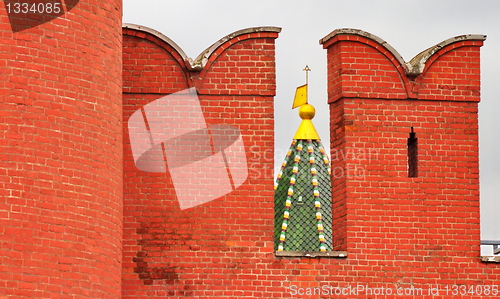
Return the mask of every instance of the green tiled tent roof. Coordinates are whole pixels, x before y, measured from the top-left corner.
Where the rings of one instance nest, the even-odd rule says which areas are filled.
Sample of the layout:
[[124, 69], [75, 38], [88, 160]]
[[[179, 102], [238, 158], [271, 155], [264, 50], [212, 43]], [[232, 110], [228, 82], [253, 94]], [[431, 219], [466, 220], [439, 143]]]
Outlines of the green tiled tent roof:
[[276, 180], [274, 201], [275, 205], [275, 251], [332, 251], [332, 225], [330, 163], [320, 140], [306, 140], [298, 139], [293, 141]]

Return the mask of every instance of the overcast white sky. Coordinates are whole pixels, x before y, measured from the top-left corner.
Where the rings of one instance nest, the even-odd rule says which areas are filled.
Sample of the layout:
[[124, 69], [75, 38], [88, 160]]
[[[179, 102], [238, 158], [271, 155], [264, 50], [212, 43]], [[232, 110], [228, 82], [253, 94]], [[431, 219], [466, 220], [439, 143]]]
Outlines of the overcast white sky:
[[318, 112], [314, 121], [324, 144], [328, 149], [328, 113], [326, 87], [326, 52], [317, 42], [336, 28], [356, 28], [372, 33], [387, 41], [408, 61], [415, 55], [427, 48], [451, 37], [466, 34], [487, 34], [487, 40], [481, 50], [482, 84], [482, 100], [479, 107], [480, 144], [481, 207], [482, 239], [500, 239], [500, 140], [498, 131], [500, 127], [500, 20], [500, 1], [494, 0], [469, 1], [463, 0], [424, 0], [416, 1], [394, 0], [351, 0], [347, 1], [321, 0], [302, 1], [294, 0], [184, 0], [176, 1], [154, 0], [124, 0], [124, 22], [147, 26], [163, 33], [180, 46], [189, 57], [195, 58], [202, 51], [227, 34], [244, 28], [262, 26], [279, 26], [283, 29], [276, 43], [277, 69], [277, 95], [275, 99], [276, 158], [278, 163], [282, 163], [283, 151], [287, 150], [300, 121], [295, 110], [290, 109], [296, 87], [304, 83], [303, 67], [308, 64], [312, 70], [309, 77], [309, 102], [315, 106]]

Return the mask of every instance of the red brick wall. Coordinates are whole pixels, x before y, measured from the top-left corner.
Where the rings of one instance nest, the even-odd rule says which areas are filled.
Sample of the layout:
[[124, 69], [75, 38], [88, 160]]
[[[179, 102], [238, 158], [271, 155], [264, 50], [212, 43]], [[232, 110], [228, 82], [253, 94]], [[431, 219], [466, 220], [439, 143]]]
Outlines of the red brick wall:
[[[0, 296], [47, 298], [51, 297], [114, 298], [125, 298], [262, 298], [321, 297], [293, 294], [319, 288], [331, 298], [453, 298], [454, 287], [465, 285], [468, 298], [495, 297], [492, 287], [487, 295], [485, 286], [500, 285], [498, 264], [479, 262], [479, 206], [477, 105], [479, 101], [479, 50], [483, 39], [465, 36], [423, 52], [407, 65], [392, 48], [375, 37], [359, 31], [338, 31], [322, 40], [328, 56], [328, 89], [331, 118], [331, 152], [333, 183], [335, 249], [348, 251], [348, 258], [275, 258], [273, 251], [273, 104], [275, 92], [275, 40], [280, 30], [273, 28], [243, 30], [223, 38], [192, 63], [175, 44], [154, 31], [130, 26], [123, 31], [123, 94], [120, 70], [122, 49], [119, 33], [121, 10], [120, 2], [92, 3], [81, 1], [68, 15], [31, 29], [12, 34], [5, 10], [1, 10], [0, 93], [0, 214], [2, 241], [0, 247]], [[248, 179], [236, 190], [216, 200], [185, 210], [180, 210], [170, 174], [138, 171], [133, 159], [127, 123], [132, 113], [160, 97], [192, 87], [196, 88], [207, 125], [228, 124], [241, 130], [249, 168]], [[407, 139], [413, 127], [418, 139], [418, 178], [407, 177]], [[357, 287], [371, 288], [371, 292], [396, 292], [398, 288], [421, 288], [423, 296], [372, 295]], [[340, 288], [348, 294], [334, 295], [331, 288]], [[104, 40], [94, 38], [106, 34]]]
[[[478, 154], [478, 109], [480, 82], [479, 48], [484, 44], [481, 38], [458, 39], [443, 44], [441, 48], [430, 54], [420, 75], [407, 75], [410, 66], [401, 64], [396, 52], [378, 42], [376, 37], [368, 36], [363, 32], [338, 31], [322, 42], [328, 53], [328, 80], [331, 123], [331, 156], [333, 168], [339, 167], [338, 171], [332, 170], [333, 175], [344, 173], [334, 185], [334, 206], [341, 217], [335, 220], [335, 236], [342, 236], [336, 243], [337, 248], [349, 251], [347, 262], [353, 268], [348, 274], [355, 282], [388, 287], [404, 284], [426, 289], [431, 285], [439, 285], [442, 296], [447, 285], [500, 285], [499, 265], [480, 263], [479, 173]], [[408, 152], [407, 143], [412, 127], [418, 139], [418, 177], [408, 177]], [[469, 299], [473, 293], [467, 293]]]
[[[335, 245], [337, 250], [348, 250], [348, 258], [275, 258], [273, 251], [273, 98], [275, 90], [274, 40], [278, 32], [243, 33], [230, 35], [204, 53], [206, 65], [191, 64], [175, 44], [156, 32], [131, 26], [124, 29], [124, 124], [124, 193], [123, 298], [296, 298], [450, 298], [458, 285], [475, 286], [500, 285], [500, 275], [497, 264], [481, 263], [479, 256], [479, 209], [477, 107], [479, 99], [479, 50], [482, 40], [448, 42], [436, 53], [429, 55], [422, 73], [416, 75], [417, 63], [406, 65], [394, 50], [375, 39], [357, 34], [338, 34], [324, 41], [328, 52], [328, 75], [331, 116]], [[133, 112], [160, 97], [195, 86], [207, 124], [227, 124], [240, 128], [247, 151], [249, 178], [236, 191], [203, 205], [184, 210], [179, 209], [170, 173], [144, 173], [135, 167], [128, 135], [127, 121]], [[418, 140], [418, 177], [409, 179], [407, 165], [407, 142], [412, 126]], [[356, 287], [371, 287], [371, 292], [381, 292], [382, 287], [395, 293], [400, 288], [421, 288], [423, 296], [372, 295]], [[325, 295], [299, 295], [316, 287], [329, 294]], [[347, 295], [335, 295], [331, 288], [341, 288]], [[491, 287], [488, 296], [474, 296], [467, 292], [467, 298], [494, 296]]]
[[[124, 197], [123, 298], [209, 298], [236, 297], [254, 293], [256, 288], [249, 286], [255, 281], [261, 280], [264, 285], [272, 284], [261, 276], [268, 272], [259, 266], [264, 257], [272, 264], [273, 198], [273, 163], [272, 153], [274, 144], [273, 99], [275, 92], [275, 60], [274, 43], [279, 30], [249, 30], [230, 35], [210, 50], [204, 67], [192, 67], [181, 52], [166, 39], [157, 34], [135, 28], [124, 28], [124, 96]], [[249, 170], [248, 179], [237, 190], [211, 202], [185, 210], [180, 209], [170, 174], [141, 172], [135, 166], [130, 145], [127, 121], [132, 113], [143, 106], [165, 95], [180, 91], [190, 87], [196, 87], [207, 125], [226, 124], [240, 129], [245, 146]], [[205, 189], [212, 186], [198, 186]], [[267, 154], [268, 160], [261, 159]], [[264, 287], [259, 286], [260, 293]]]
[[79, 1], [72, 10], [61, 17], [27, 30], [12, 33], [4, 3], [0, 4], [0, 249], [0, 297], [7, 298], [118, 298], [120, 294], [122, 222], [122, 212], [121, 63], [121, 1]]

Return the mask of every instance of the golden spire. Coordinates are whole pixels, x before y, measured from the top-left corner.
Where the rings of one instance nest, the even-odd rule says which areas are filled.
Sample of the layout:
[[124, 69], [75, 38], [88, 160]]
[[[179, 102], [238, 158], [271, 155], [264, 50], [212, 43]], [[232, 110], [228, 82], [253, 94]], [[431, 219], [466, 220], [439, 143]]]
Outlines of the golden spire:
[[302, 121], [293, 139], [300, 140], [320, 140], [319, 136], [311, 120], [315, 117], [315, 108], [311, 105], [308, 104], [308, 96], [307, 92], [308, 80], [308, 72], [312, 70], [307, 66], [303, 69], [306, 73], [306, 84], [301, 86], [297, 88], [293, 104], [292, 109], [299, 107], [299, 116], [301, 117]]

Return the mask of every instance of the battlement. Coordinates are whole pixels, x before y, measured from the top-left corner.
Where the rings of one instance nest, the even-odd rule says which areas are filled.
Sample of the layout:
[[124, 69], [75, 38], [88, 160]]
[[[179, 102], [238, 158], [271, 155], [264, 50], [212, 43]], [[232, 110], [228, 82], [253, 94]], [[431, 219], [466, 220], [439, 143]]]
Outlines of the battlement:
[[351, 97], [435, 100], [464, 101], [479, 101], [480, 64], [478, 47], [482, 46], [486, 36], [482, 35], [463, 35], [448, 39], [421, 52], [407, 63], [396, 50], [382, 39], [365, 31], [353, 29], [337, 29], [319, 41], [328, 52], [329, 62], [328, 68], [329, 76], [333, 81], [328, 84], [330, 102], [343, 97]]
[[[479, 99], [480, 80], [479, 73], [479, 51], [485, 36], [463, 36], [450, 39], [420, 53], [407, 64], [393, 48], [381, 39], [364, 31], [348, 29], [335, 30], [319, 42], [327, 49], [328, 63], [329, 100], [331, 115], [331, 153], [370, 152], [370, 159], [355, 159], [350, 158], [332, 159], [334, 170], [349, 167], [355, 175], [341, 175], [334, 183], [334, 203], [337, 213], [334, 222], [338, 250], [360, 247], [374, 248], [373, 243], [377, 236], [395, 237], [393, 249], [401, 248], [399, 242], [407, 242], [402, 236], [406, 234], [421, 236], [424, 240], [420, 242], [416, 236], [404, 247], [410, 249], [423, 248], [428, 239], [440, 239], [448, 255], [455, 249], [464, 255], [467, 247], [471, 257], [477, 255], [479, 244], [479, 199], [477, 103]], [[465, 248], [464, 238], [470, 238], [471, 243]], [[369, 254], [371, 249], [360, 249], [360, 253]], [[428, 209], [432, 209], [432, 218], [427, 215]], [[410, 148], [411, 137], [414, 143]], [[472, 226], [470, 219], [475, 219]], [[462, 207], [455, 210], [454, 206]]]
[[[129, 93], [141, 92], [148, 93], [170, 93], [172, 89], [171, 85], [177, 86], [177, 90], [188, 87], [196, 87], [199, 94], [266, 95], [275, 95], [274, 51], [273, 40], [277, 38], [281, 29], [276, 27], [257, 27], [240, 30], [223, 37], [205, 50], [195, 59], [189, 58], [180, 47], [167, 37], [156, 31], [147, 27], [130, 24], [125, 24], [123, 28], [125, 52], [124, 61], [124, 92]], [[165, 60], [170, 62], [175, 69], [175, 73], [166, 71], [165, 66], [157, 71], [164, 73], [142, 71], [143, 64], [160, 66]], [[136, 75], [141, 71], [141, 79]], [[177, 81], [172, 78], [183, 78]], [[129, 44], [134, 46], [129, 48]]]

